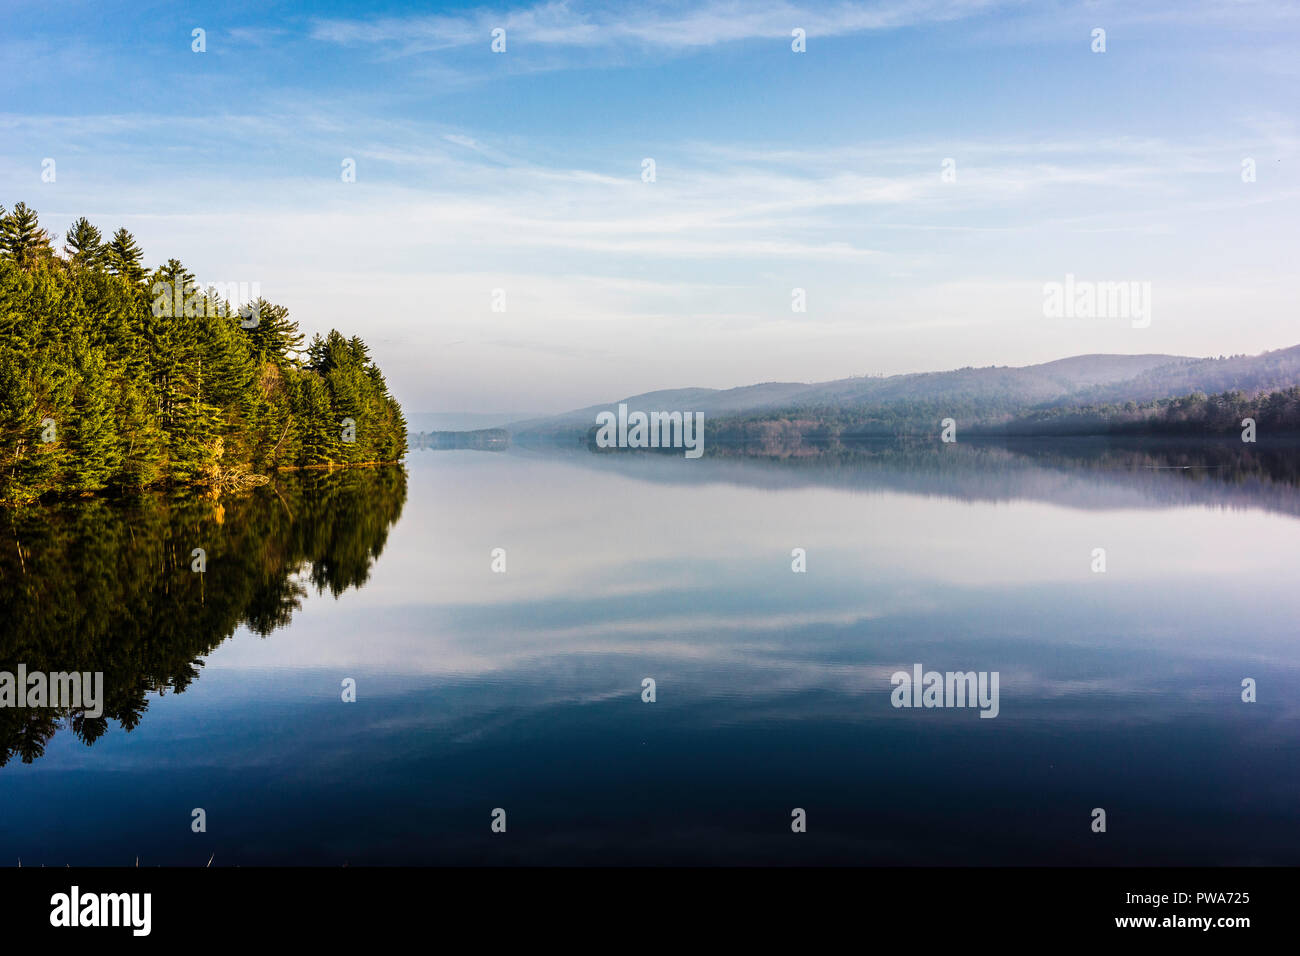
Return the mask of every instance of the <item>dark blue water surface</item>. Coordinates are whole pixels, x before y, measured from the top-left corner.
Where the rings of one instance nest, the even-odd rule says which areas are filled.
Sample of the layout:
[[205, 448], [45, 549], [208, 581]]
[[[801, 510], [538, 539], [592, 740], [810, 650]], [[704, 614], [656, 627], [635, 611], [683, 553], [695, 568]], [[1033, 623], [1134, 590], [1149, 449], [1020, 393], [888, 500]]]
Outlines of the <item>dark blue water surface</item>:
[[[6, 514], [0, 668], [103, 669], [113, 713], [98, 724], [71, 714], [0, 711], [7, 761], [0, 769], [0, 864], [225, 865], [685, 863], [798, 864], [1300, 864], [1300, 489], [1281, 458], [1116, 448], [1084, 442], [1071, 446], [872, 449], [781, 460], [594, 453], [586, 450], [412, 451], [407, 468], [289, 478], [231, 500], [70, 503]], [[927, 670], [998, 672], [1000, 714], [983, 720], [976, 708], [893, 708], [890, 675], [919, 663]], [[189, 570], [191, 547], [210, 555], [204, 575]], [[806, 549], [807, 573], [791, 572], [792, 548]], [[791, 832], [792, 809], [806, 810], [807, 833]], [[1256, 680], [1258, 701], [1242, 702], [1242, 679]], [[493, 809], [506, 810], [506, 833], [491, 832]], [[1106, 810], [1106, 833], [1092, 832], [1093, 808]], [[204, 808], [207, 832], [192, 832], [193, 809]], [[343, 679], [356, 680], [356, 702], [341, 700]], [[494, 548], [505, 549], [506, 573], [492, 571]], [[1093, 572], [1094, 548], [1105, 548], [1106, 572]], [[641, 700], [645, 677], [656, 681], [656, 701]]]

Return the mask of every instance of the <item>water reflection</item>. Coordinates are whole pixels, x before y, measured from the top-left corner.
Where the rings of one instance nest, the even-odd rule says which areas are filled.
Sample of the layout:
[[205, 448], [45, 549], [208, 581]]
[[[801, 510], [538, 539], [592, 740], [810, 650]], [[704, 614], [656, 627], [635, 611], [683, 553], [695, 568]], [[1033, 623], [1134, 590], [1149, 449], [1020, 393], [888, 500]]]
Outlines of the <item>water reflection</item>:
[[[14, 672], [19, 663], [29, 672], [103, 672], [107, 698], [101, 717], [87, 716], [84, 711], [49, 708], [0, 708], [0, 766], [17, 756], [27, 763], [41, 756], [61, 723], [88, 745], [106, 733], [111, 719], [129, 732], [141, 722], [151, 693], [182, 692], [198, 677], [205, 658], [241, 625], [264, 637], [288, 625], [311, 587], [335, 595], [364, 585], [406, 498], [405, 474], [398, 468], [333, 473], [303, 472], [245, 494], [216, 500], [150, 497], [130, 502], [95, 500], [9, 510], [4, 515], [12, 543], [0, 551], [0, 605], [10, 610], [0, 618], [0, 671]], [[206, 573], [191, 570], [195, 548], [206, 551]]]
[[[0, 771], [0, 848], [49, 864], [146, 862], [255, 864], [526, 863], [1300, 863], [1300, 667], [1296, 459], [1285, 449], [1075, 442], [1045, 444], [869, 445], [811, 457], [596, 455], [583, 448], [413, 451], [401, 487], [341, 493], [334, 483], [381, 476], [320, 475], [314, 493], [272, 493], [225, 506], [205, 580], [187, 571], [195, 523], [208, 505], [160, 504], [142, 551], [121, 561], [125, 578], [149, 581], [147, 601], [109, 591], [84, 605], [108, 619], [88, 653], [125, 672], [137, 718], [151, 679], [193, 679], [195, 658], [207, 654], [202, 680], [163, 702], [130, 734], [110, 734], [92, 749], [53, 742], [41, 762]], [[889, 674], [919, 662], [928, 669], [1000, 672], [1001, 713], [990, 721], [969, 712], [892, 709]], [[38, 559], [93, 596], [118, 572], [80, 557], [75, 512], [26, 527], [23, 549], [3, 559], [6, 590]], [[75, 598], [35, 600], [25, 628], [47, 642], [75, 640]], [[241, 567], [227, 612], [197, 633], [194, 616], [211, 612], [223, 561]], [[187, 829], [189, 808], [203, 805], [222, 826], [199, 840]], [[302, 595], [305, 577], [281, 573], [303, 563], [339, 600]], [[125, 553], [142, 528], [119, 520], [104, 553]], [[261, 633], [294, 617], [271, 641], [243, 634], [211, 650], [240, 620]], [[1088, 830], [1092, 807], [1107, 807], [1112, 829], [1102, 840]], [[490, 834], [489, 811], [509, 808], [509, 839]], [[809, 811], [809, 833], [792, 837], [788, 815], [796, 805]], [[339, 679], [357, 678], [358, 703], [340, 704]], [[1258, 704], [1240, 702], [1242, 677], [1258, 680]], [[808, 573], [791, 573], [791, 548], [807, 549]], [[1091, 573], [1090, 553], [1105, 546], [1109, 571]], [[491, 551], [508, 551], [508, 573], [491, 572]], [[655, 704], [640, 701], [645, 676], [659, 682]], [[36, 646], [7, 625], [5, 648]], [[162, 665], [129, 664], [170, 652]]]
[[563, 460], [595, 470], [633, 475], [647, 480], [696, 484], [720, 480], [751, 487], [774, 488], [824, 487], [863, 491], [890, 490], [970, 501], [1034, 500], [1079, 507], [1176, 506], [1191, 505], [1256, 507], [1300, 515], [1300, 438], [1286, 438], [1250, 445], [1235, 440], [1085, 438], [973, 439], [950, 444], [886, 439], [824, 445], [804, 444], [794, 451], [775, 451], [759, 446], [713, 445], [703, 459], [687, 462], [676, 452], [595, 451], [586, 447], [526, 446], [515, 453]]

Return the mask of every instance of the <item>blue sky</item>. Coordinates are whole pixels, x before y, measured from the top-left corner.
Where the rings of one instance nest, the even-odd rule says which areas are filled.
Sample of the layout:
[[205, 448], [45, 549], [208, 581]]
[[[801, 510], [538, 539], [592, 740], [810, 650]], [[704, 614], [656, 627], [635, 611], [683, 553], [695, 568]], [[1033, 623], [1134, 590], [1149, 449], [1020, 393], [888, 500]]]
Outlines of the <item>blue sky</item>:
[[[458, 4], [5, 2], [0, 58], [27, 67], [0, 72], [0, 203], [28, 202], [57, 233], [83, 213], [107, 231], [124, 224], [138, 236], [150, 263], [177, 256], [205, 281], [255, 281], [311, 331], [335, 327], [366, 338], [408, 411], [560, 410], [659, 387], [716, 386], [1039, 361], [1085, 352], [1239, 353], [1297, 344], [1296, 297], [1300, 6], [1268, 2], [1028, 3], [928, 0], [803, 5], [784, 2]], [[1116, 319], [1045, 319], [1042, 287], [1069, 272], [1084, 280], [1151, 282], [1152, 324], [1144, 329]], [[791, 29], [807, 31], [807, 52], [791, 51]], [[792, 289], [806, 290], [807, 312], [791, 311]], [[506, 30], [506, 52], [490, 50], [495, 27]], [[206, 30], [206, 52], [191, 51], [193, 29]], [[1096, 27], [1106, 29], [1106, 52], [1091, 51]], [[643, 159], [655, 159], [656, 181], [642, 182]], [[356, 182], [342, 182], [343, 160], [355, 160]], [[1256, 181], [1241, 181], [1246, 158], [1256, 161]], [[54, 182], [42, 181], [42, 160], [55, 160]], [[955, 160], [955, 181], [940, 178], [946, 158]], [[505, 312], [491, 310], [495, 289], [504, 290]]]

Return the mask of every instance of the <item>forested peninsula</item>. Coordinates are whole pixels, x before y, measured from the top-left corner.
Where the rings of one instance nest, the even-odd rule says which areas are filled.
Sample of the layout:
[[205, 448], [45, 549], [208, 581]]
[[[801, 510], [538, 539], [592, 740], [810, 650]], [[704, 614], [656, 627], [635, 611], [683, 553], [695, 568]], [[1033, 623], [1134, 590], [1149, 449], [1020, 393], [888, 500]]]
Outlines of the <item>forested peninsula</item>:
[[275, 469], [390, 463], [400, 460], [408, 447], [403, 412], [361, 338], [334, 331], [307, 342], [286, 309], [259, 297], [239, 302], [238, 288], [199, 287], [193, 275], [175, 257], [150, 270], [132, 234], [121, 227], [108, 238], [83, 217], [71, 225], [62, 244], [41, 227], [36, 212], [20, 202], [10, 212], [0, 205], [0, 502], [20, 502], [55, 496], [134, 493], [153, 487], [189, 487], [219, 491], [262, 482]]

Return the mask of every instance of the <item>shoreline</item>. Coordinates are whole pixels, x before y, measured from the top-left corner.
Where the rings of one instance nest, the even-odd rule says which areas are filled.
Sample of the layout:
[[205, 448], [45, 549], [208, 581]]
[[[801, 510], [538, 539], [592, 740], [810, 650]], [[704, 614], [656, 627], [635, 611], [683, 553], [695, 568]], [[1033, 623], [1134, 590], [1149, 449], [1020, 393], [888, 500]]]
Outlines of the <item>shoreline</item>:
[[201, 491], [193, 498], [214, 500], [229, 494], [237, 494], [271, 483], [273, 475], [283, 472], [320, 471], [340, 471], [405, 465], [404, 457], [395, 460], [348, 463], [335, 463], [295, 466], [277, 466], [268, 473], [247, 473], [246, 479], [266, 479], [245, 481], [237, 486], [223, 486], [200, 483], [176, 484], [157, 484], [127, 491], [122, 490], [110, 491], [102, 489], [97, 491], [73, 490], [50, 492], [33, 498], [19, 499], [0, 499], [0, 509], [45, 503], [50, 504], [80, 500], [128, 501], [154, 495], [193, 489]]

